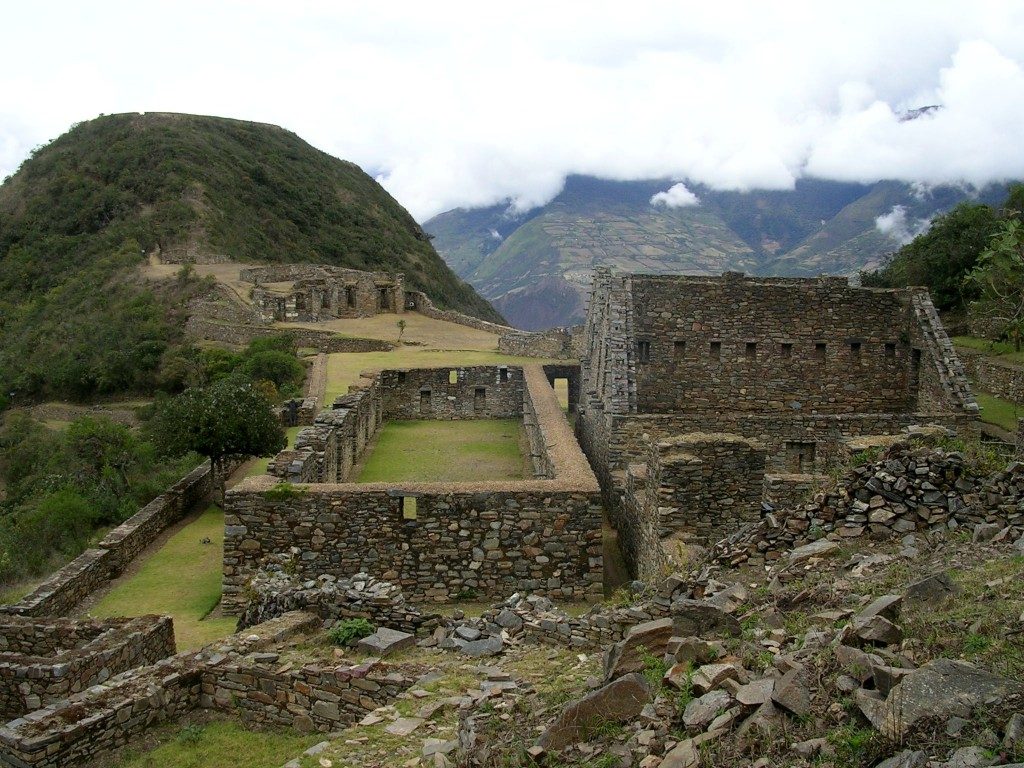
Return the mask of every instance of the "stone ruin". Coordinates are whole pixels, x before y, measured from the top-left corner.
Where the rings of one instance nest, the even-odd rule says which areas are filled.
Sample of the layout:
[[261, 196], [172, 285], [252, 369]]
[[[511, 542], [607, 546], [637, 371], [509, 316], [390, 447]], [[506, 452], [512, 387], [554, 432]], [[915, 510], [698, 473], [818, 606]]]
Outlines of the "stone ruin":
[[251, 291], [253, 306], [264, 321], [286, 321], [317, 322], [333, 318], [365, 317], [383, 313], [403, 313], [406, 307], [403, 275], [397, 273], [371, 272], [326, 265], [285, 264], [241, 269], [239, 275], [240, 280], [254, 285]]
[[619, 274], [597, 270], [583, 338], [581, 397], [576, 433], [601, 485], [604, 502], [631, 571], [641, 578], [652, 578], [665, 566], [664, 539], [684, 537], [712, 542], [742, 525], [760, 520], [762, 501], [790, 505], [818, 483], [832, 459], [845, 452], [844, 442], [853, 437], [895, 435], [915, 425], [934, 424], [973, 435], [978, 411], [961, 366], [925, 289], [869, 289], [850, 286], [845, 278], [749, 278], [735, 272], [716, 277]]
[[[250, 581], [267, 558], [300, 549], [294, 561], [298, 577], [312, 581], [325, 574], [343, 579], [361, 571], [398, 584], [410, 600], [439, 601], [461, 596], [498, 597], [521, 589], [567, 600], [600, 597], [603, 587], [602, 518], [599, 487], [549, 383], [554, 376], [565, 374], [564, 366], [525, 365], [389, 370], [371, 373], [297, 436], [295, 448], [280, 453], [268, 466], [269, 475], [248, 478], [226, 494], [225, 516], [223, 607], [231, 614], [242, 610]], [[350, 476], [379, 428], [389, 419], [521, 419], [527, 436], [533, 479], [477, 482], [357, 483]]]

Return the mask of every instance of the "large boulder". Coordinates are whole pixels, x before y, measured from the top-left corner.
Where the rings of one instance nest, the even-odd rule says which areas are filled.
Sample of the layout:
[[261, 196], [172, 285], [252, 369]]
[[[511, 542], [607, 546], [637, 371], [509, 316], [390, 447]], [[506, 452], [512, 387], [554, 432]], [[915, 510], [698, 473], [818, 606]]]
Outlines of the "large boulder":
[[636, 717], [651, 699], [651, 688], [643, 675], [634, 673], [624, 676], [594, 691], [583, 698], [566, 706], [555, 720], [540, 737], [537, 745], [547, 751], [561, 750], [570, 745], [587, 739], [595, 729], [606, 723], [624, 723]]
[[644, 655], [652, 655], [660, 659], [665, 655], [670, 640], [675, 634], [672, 618], [663, 618], [638, 624], [630, 628], [623, 639], [609, 648], [604, 657], [605, 680], [609, 680], [644, 670]]
[[908, 733], [916, 723], [926, 717], [945, 718], [952, 716], [970, 717], [972, 711], [980, 707], [988, 708], [1003, 703], [1012, 696], [1024, 697], [1024, 683], [987, 672], [966, 662], [947, 659], [936, 659], [909, 673], [890, 692], [879, 712], [881, 721], [875, 724], [888, 738], [899, 739]]

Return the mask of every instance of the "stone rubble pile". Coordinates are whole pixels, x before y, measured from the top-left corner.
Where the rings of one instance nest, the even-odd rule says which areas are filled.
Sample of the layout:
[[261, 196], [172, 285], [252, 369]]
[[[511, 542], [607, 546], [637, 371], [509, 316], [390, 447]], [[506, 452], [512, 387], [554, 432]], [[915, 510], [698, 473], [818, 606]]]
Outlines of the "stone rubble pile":
[[326, 574], [313, 579], [302, 579], [294, 575], [289, 564], [297, 551], [288, 554], [270, 556], [249, 585], [249, 599], [238, 621], [238, 631], [293, 611], [300, 610], [315, 613], [327, 624], [350, 618], [365, 618], [375, 625], [385, 626], [412, 633], [435, 626], [438, 619], [436, 615], [425, 615], [415, 606], [407, 603], [399, 586], [360, 572], [345, 579]]
[[1004, 470], [984, 478], [971, 476], [962, 454], [916, 443], [897, 443], [875, 461], [850, 470], [832, 491], [817, 493], [812, 502], [792, 509], [769, 512], [757, 523], [739, 531], [715, 545], [714, 554], [720, 563], [762, 565], [776, 562], [792, 549], [822, 538], [841, 540], [863, 536], [886, 537], [917, 532], [951, 531], [963, 526], [995, 528], [993, 535], [1018, 536], [1024, 528], [1024, 464], [1012, 462]]

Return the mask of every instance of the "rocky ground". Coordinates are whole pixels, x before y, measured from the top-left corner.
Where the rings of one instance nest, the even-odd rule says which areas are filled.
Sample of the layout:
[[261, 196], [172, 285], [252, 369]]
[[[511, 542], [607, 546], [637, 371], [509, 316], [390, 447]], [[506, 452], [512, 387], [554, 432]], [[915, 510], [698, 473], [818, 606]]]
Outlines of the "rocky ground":
[[[719, 567], [669, 579], [655, 594], [622, 595], [618, 605], [602, 605], [578, 618], [563, 613], [542, 598], [514, 597], [477, 617], [443, 615], [427, 638], [371, 637], [364, 653], [390, 654], [388, 661], [422, 673], [418, 683], [398, 700], [292, 762], [292, 766], [546, 766], [678, 768], [701, 766], [942, 766], [966, 768], [1024, 762], [1024, 542], [975, 543], [967, 532], [917, 534], [872, 545], [867, 539], [804, 552], [766, 569]], [[319, 639], [293, 649], [296, 661], [317, 654], [360, 656], [362, 651], [334, 651]], [[613, 632], [628, 623], [621, 641], [601, 644], [600, 631]]]

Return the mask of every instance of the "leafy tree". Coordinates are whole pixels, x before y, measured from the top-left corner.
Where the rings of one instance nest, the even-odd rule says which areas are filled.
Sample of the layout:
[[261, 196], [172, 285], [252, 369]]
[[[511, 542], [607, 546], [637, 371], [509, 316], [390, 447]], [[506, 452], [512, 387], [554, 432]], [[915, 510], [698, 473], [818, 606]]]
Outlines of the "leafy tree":
[[971, 304], [972, 310], [992, 321], [1002, 337], [1013, 341], [1016, 350], [1020, 352], [1024, 338], [1024, 228], [1018, 214], [1002, 221], [999, 229], [991, 238], [989, 247], [982, 252], [974, 269], [967, 275], [966, 282], [977, 290], [979, 298]]
[[249, 381], [239, 376], [230, 376], [203, 387], [192, 387], [173, 397], [163, 399], [156, 404], [153, 417], [148, 427], [160, 447], [168, 454], [176, 455], [191, 451], [208, 458], [219, 478], [223, 496], [224, 459], [231, 456], [267, 456], [283, 449], [287, 442], [281, 425], [271, 410], [272, 405], [265, 395]]
[[254, 381], [270, 381], [279, 391], [286, 385], [295, 385], [303, 380], [305, 373], [305, 369], [301, 362], [292, 354], [275, 350], [258, 351], [245, 359], [240, 368], [246, 376]]
[[407, 322], [403, 319], [399, 319], [396, 324], [398, 328], [398, 341], [400, 342], [405, 331], [407, 326]]

